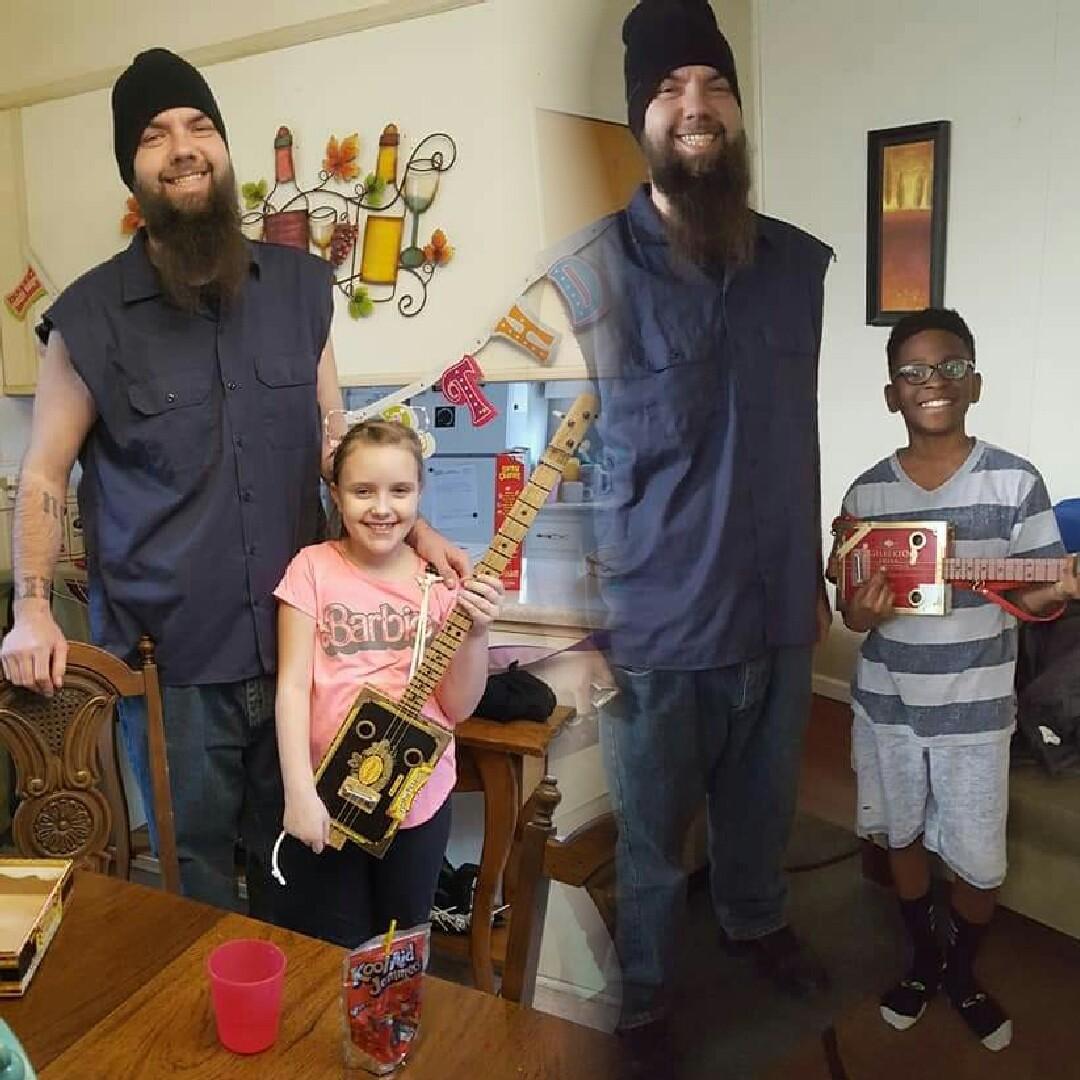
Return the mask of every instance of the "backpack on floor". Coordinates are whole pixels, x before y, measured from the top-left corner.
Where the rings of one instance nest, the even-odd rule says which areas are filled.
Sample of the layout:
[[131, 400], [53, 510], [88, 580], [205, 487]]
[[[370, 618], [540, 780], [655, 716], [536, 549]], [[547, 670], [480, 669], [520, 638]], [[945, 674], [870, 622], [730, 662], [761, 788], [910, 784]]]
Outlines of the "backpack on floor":
[[1062, 616], [1053, 622], [1024, 625], [1020, 630], [1020, 642], [1016, 676], [1017, 704], [1017, 739], [1052, 776], [1080, 764], [1080, 602], [1071, 602]]

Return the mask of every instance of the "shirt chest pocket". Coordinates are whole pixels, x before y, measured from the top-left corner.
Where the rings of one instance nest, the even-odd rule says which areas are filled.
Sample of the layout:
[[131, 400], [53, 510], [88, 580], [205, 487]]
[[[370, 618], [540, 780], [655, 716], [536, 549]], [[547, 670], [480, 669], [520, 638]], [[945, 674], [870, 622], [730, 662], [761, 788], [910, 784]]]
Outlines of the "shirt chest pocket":
[[299, 350], [286, 352], [266, 349], [256, 355], [254, 363], [260, 397], [260, 408], [265, 436], [269, 445], [283, 449], [316, 446], [319, 440], [317, 395], [316, 391], [317, 359]]
[[817, 335], [809, 319], [791, 320], [765, 323], [761, 332], [761, 364], [755, 363], [759, 383], [767, 395], [770, 409], [781, 415], [813, 415], [816, 411], [817, 377]]
[[121, 420], [122, 428], [114, 433], [134, 462], [164, 475], [199, 467], [206, 463], [211, 453], [214, 416], [211, 373], [192, 370], [178, 370], [171, 373], [157, 375], [130, 383], [127, 388], [128, 414]]
[[723, 366], [720, 341], [700, 325], [700, 316], [696, 326], [679, 320], [674, 312], [670, 318], [650, 320], [642, 324], [639, 342], [639, 364], [646, 381], [649, 399], [648, 420], [651, 425], [670, 435], [691, 434], [712, 421], [723, 399]]

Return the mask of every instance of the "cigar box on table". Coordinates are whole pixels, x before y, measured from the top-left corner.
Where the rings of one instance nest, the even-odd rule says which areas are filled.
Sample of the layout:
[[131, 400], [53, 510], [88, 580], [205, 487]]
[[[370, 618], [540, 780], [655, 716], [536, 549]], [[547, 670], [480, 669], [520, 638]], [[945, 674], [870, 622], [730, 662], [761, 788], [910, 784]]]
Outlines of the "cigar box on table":
[[0, 997], [17, 997], [24, 993], [60, 923], [71, 885], [73, 865], [70, 860], [0, 858]]

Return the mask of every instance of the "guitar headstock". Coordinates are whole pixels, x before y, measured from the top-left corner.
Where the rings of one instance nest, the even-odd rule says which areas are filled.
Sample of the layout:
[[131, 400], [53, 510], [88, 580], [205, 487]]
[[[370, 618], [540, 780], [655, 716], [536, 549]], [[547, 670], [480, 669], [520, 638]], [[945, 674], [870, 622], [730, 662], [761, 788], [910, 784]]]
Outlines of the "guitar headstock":
[[599, 403], [596, 395], [585, 393], [577, 397], [564, 417], [550, 444], [551, 448], [570, 455], [577, 450], [598, 413]]

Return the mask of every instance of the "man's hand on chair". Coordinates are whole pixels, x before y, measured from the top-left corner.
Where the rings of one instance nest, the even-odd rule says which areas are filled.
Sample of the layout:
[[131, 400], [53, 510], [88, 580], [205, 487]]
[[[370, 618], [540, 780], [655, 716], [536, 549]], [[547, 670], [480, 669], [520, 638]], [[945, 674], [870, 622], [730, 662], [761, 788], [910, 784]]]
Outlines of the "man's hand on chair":
[[62, 686], [68, 653], [68, 643], [52, 614], [47, 601], [40, 602], [16, 601], [14, 626], [3, 640], [0, 655], [4, 676], [13, 684], [50, 696]]

